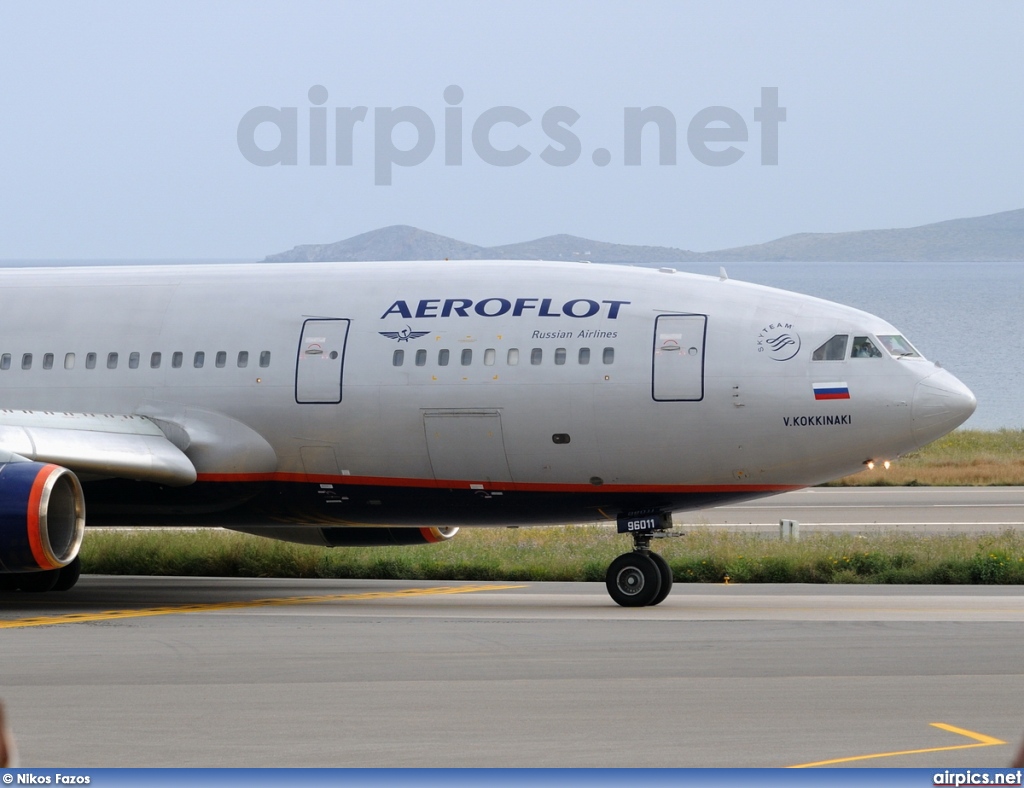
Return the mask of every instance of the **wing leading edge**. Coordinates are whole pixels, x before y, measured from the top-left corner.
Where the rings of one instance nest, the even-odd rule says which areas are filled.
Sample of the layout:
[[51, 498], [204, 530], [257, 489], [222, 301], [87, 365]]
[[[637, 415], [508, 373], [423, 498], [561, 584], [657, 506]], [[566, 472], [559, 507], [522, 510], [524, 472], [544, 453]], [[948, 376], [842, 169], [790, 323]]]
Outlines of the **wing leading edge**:
[[158, 483], [173, 486], [184, 486], [196, 482], [197, 473], [192, 461], [170, 441], [153, 421], [143, 416], [129, 415], [0, 410], [0, 446], [3, 450], [31, 460], [54, 463], [86, 476], [117, 477]]

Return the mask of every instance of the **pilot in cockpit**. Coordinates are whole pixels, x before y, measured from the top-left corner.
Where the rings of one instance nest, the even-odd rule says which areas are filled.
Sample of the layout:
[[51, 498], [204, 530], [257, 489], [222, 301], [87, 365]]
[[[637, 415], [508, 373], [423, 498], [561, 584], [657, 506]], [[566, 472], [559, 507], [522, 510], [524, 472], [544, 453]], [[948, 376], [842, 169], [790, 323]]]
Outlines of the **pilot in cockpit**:
[[868, 337], [864, 336], [854, 338], [853, 346], [851, 356], [853, 358], [878, 358], [883, 357], [881, 353], [870, 340]]

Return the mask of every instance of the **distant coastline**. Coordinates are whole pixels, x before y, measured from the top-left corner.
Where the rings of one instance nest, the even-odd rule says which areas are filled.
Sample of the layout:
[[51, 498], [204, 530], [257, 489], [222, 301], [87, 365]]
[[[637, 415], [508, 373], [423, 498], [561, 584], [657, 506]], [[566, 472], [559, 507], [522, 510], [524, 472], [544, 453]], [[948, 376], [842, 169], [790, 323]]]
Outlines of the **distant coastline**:
[[387, 226], [334, 243], [297, 245], [290, 250], [266, 256], [264, 262], [311, 262], [344, 261], [513, 259], [582, 260], [593, 262], [645, 264], [703, 262], [721, 263], [730, 262], [1024, 262], [1024, 208], [985, 216], [950, 220], [911, 228], [870, 230], [839, 233], [799, 233], [761, 244], [700, 253], [673, 247], [616, 244], [562, 234], [509, 245], [482, 247], [406, 225]]
[[617, 244], [565, 234], [553, 235], [519, 243], [484, 247], [406, 225], [391, 225], [335, 242], [323, 244], [302, 244], [259, 260], [247, 258], [169, 259], [141, 258], [81, 259], [0, 259], [0, 267], [111, 266], [141, 264], [232, 264], [262, 262], [332, 262], [434, 260], [525, 260], [580, 261], [639, 265], [747, 262], [964, 262], [1024, 262], [1024, 208], [978, 217], [955, 219], [910, 228], [880, 229], [835, 233], [799, 233], [759, 244], [702, 252], [663, 246]]

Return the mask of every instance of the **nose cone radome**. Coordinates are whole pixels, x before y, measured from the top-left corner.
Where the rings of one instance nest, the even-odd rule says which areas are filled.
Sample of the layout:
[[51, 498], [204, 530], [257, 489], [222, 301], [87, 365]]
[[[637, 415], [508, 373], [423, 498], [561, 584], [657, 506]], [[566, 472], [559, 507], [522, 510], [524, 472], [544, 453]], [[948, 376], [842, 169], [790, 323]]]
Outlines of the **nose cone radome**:
[[968, 419], [975, 410], [977, 405], [976, 397], [965, 385], [949, 372], [941, 369], [917, 383], [912, 406], [912, 428], [915, 439], [922, 445], [941, 437], [954, 429]]

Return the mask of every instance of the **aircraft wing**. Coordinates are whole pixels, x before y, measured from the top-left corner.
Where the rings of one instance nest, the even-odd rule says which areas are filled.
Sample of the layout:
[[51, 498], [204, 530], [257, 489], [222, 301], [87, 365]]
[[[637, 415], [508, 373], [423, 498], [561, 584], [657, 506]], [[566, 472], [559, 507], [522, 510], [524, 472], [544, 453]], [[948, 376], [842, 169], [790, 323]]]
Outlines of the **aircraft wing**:
[[196, 469], [187, 456], [169, 440], [154, 422], [145, 416], [11, 410], [1, 409], [0, 414], [0, 449], [31, 460], [55, 463], [79, 474], [132, 479], [183, 487], [196, 481]]

